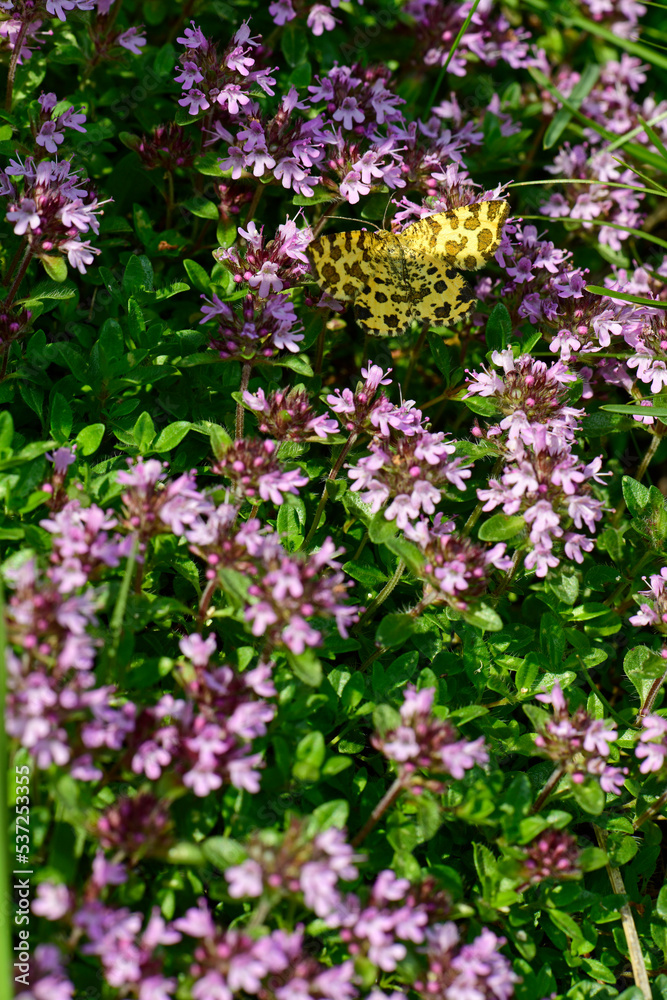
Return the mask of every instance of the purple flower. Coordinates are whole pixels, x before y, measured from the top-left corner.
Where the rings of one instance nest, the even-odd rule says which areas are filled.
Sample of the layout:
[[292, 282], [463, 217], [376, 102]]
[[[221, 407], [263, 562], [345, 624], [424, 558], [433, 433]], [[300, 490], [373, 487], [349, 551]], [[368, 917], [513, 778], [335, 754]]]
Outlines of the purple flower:
[[[431, 688], [418, 691], [411, 685], [407, 685], [401, 712], [402, 725], [389, 731], [382, 736], [376, 734], [371, 742], [390, 759], [397, 761], [402, 766], [398, 773], [410, 776], [417, 768], [427, 770], [437, 774], [446, 774], [458, 779], [463, 777], [465, 772], [477, 764], [484, 765], [488, 760], [488, 753], [481, 737], [473, 741], [457, 740], [457, 734], [451, 724], [434, 716], [431, 709], [436, 689]], [[415, 776], [411, 781], [419, 783], [419, 779]]]
[[146, 45], [147, 39], [141, 27], [133, 26], [124, 32], [116, 36], [116, 43], [130, 52], [134, 55], [141, 55], [141, 48]]
[[641, 773], [645, 774], [662, 770], [667, 762], [667, 720], [655, 714], [644, 716], [642, 723], [644, 729], [639, 738], [640, 742], [635, 751], [636, 755], [642, 762], [640, 766]]

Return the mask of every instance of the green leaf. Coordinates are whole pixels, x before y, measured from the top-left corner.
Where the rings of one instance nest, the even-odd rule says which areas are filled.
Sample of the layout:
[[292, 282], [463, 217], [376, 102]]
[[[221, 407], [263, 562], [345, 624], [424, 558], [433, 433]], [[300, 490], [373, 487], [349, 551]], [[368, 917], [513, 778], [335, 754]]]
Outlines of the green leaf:
[[218, 206], [204, 197], [196, 196], [180, 203], [182, 207], [197, 217], [217, 221], [220, 214]]
[[[579, 109], [583, 101], [588, 95], [599, 78], [601, 67], [597, 62], [589, 62], [583, 68], [580, 78], [570, 92], [569, 100], [573, 108]], [[561, 108], [555, 115], [546, 131], [543, 142], [543, 149], [549, 149], [557, 143], [572, 118], [572, 112], [566, 108]]]
[[0, 413], [0, 452], [6, 453], [10, 451], [14, 434], [14, 426], [12, 416], [10, 410], [2, 410]]
[[384, 544], [396, 535], [398, 530], [395, 521], [388, 521], [385, 516], [384, 511], [380, 509], [372, 518], [368, 526], [369, 540], [375, 544]]
[[290, 667], [295, 676], [305, 684], [312, 687], [319, 687], [323, 678], [322, 665], [312, 649], [308, 649], [303, 654], [295, 654], [290, 651], [287, 654], [287, 660]]
[[349, 814], [349, 803], [343, 799], [334, 799], [318, 806], [314, 809], [309, 819], [307, 830], [308, 837], [312, 838], [322, 831], [334, 827], [338, 829], [343, 829], [347, 823]]
[[324, 762], [326, 751], [324, 736], [320, 731], [309, 733], [300, 740], [295, 751], [295, 762], [292, 769], [293, 776], [299, 781], [317, 781], [320, 775], [320, 770]]
[[128, 297], [142, 291], [153, 291], [153, 270], [152, 265], [148, 257], [143, 255], [132, 255], [127, 262], [122, 280], [122, 289], [124, 294]]
[[189, 431], [192, 425], [189, 421], [177, 421], [163, 428], [151, 449], [158, 453], [168, 452], [177, 446], [185, 437]]
[[59, 393], [54, 393], [51, 404], [50, 427], [52, 436], [58, 444], [64, 444], [69, 438], [72, 429], [73, 419], [72, 411], [68, 402], [63, 395]]
[[491, 517], [481, 525], [478, 534], [480, 540], [493, 542], [502, 541], [512, 538], [520, 531], [525, 528], [525, 522], [523, 517], [500, 514], [496, 514]]
[[212, 836], [203, 841], [201, 848], [204, 858], [216, 867], [222, 871], [229, 867], [239, 864], [246, 859], [247, 853], [243, 846], [235, 840], [224, 836]]
[[155, 427], [152, 418], [148, 412], [144, 410], [137, 419], [133, 428], [132, 434], [137, 447], [141, 454], [148, 449], [155, 437]]
[[220, 248], [230, 248], [234, 243], [237, 236], [237, 228], [234, 222], [221, 219], [216, 230], [216, 239]]
[[484, 631], [489, 631], [496, 632], [502, 629], [504, 624], [497, 612], [483, 602], [461, 613], [462, 617], [468, 624]]
[[214, 457], [218, 460], [222, 459], [234, 441], [225, 428], [218, 424], [210, 424], [209, 437]]
[[586, 872], [596, 870], [606, 865], [608, 861], [605, 851], [597, 847], [590, 846], [583, 849], [579, 855], [578, 864], [582, 871]]
[[49, 277], [54, 281], [60, 283], [66, 281], [68, 272], [67, 267], [67, 262], [65, 258], [61, 256], [45, 256], [40, 257], [41, 262]]
[[211, 282], [209, 276], [202, 266], [194, 260], [184, 258], [183, 265], [190, 280], [194, 286], [198, 290], [210, 296], [212, 292]]
[[644, 646], [638, 646], [629, 650], [624, 658], [623, 667], [624, 672], [635, 688], [639, 696], [641, 702], [643, 702], [651, 687], [655, 681], [663, 676], [667, 670], [667, 663], [660, 654]]
[[67, 300], [77, 296], [77, 291], [76, 287], [71, 281], [67, 280], [61, 283], [51, 281], [41, 281], [31, 289], [28, 298], [32, 300]]
[[570, 782], [570, 789], [573, 796], [578, 805], [586, 812], [593, 815], [600, 815], [604, 809], [605, 803], [605, 794], [598, 782], [593, 778], [589, 778], [580, 784]]
[[174, 845], [167, 850], [166, 857], [167, 863], [183, 866], [199, 866], [205, 863], [205, 858], [202, 845], [198, 845], [194, 843], [184, 841]]
[[415, 632], [415, 618], [407, 614], [390, 614], [385, 617], [379, 625], [376, 632], [375, 640], [378, 645], [388, 648], [392, 648], [400, 646]]
[[295, 67], [306, 58], [308, 50], [308, 37], [302, 26], [296, 22], [289, 22], [284, 26], [281, 38], [281, 49], [287, 61], [291, 67]]
[[512, 323], [510, 314], [505, 304], [499, 301], [494, 307], [487, 321], [485, 332], [486, 342], [489, 350], [493, 350], [502, 351], [507, 345], [512, 333]]
[[641, 516], [648, 505], [649, 501], [649, 490], [642, 484], [630, 477], [624, 476], [622, 479], [622, 486], [624, 499], [630, 513], [634, 516]]

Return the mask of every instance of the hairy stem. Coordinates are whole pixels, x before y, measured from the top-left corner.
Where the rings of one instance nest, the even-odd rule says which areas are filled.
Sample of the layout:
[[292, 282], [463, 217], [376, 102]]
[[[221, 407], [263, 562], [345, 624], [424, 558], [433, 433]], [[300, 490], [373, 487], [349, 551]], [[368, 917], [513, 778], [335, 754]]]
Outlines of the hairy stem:
[[303, 544], [304, 549], [308, 545], [319, 525], [320, 519], [328, 499], [327, 486], [328, 482], [334, 481], [344, 462], [347, 456], [357, 439], [358, 434], [354, 431], [348, 440], [341, 450], [328, 476], [314, 517]]
[[352, 847], [358, 847], [366, 838], [376, 825], [383, 815], [397, 799], [407, 783], [405, 776], [399, 776], [394, 781], [388, 790], [373, 810], [366, 822], [351, 841]]
[[5, 103], [5, 110], [11, 113], [13, 98], [13, 94], [16, 72], [23, 44], [28, 28], [28, 20], [27, 17], [22, 22], [11, 54], [8, 73]]
[[640, 724], [643, 718], [651, 712], [660, 689], [667, 678], [667, 670], [662, 676], [654, 680], [635, 720], [635, 724]]
[[[627, 902], [620, 907], [621, 921], [627, 944], [635, 984], [641, 992], [645, 1000], [651, 1000], [652, 994], [645, 963], [632, 913]], [[618, 895], [625, 895], [625, 886], [619, 869], [607, 865], [607, 871], [613, 892]], [[593, 826], [600, 848], [606, 851], [606, 833], [594, 823]]]
[[8, 292], [7, 296], [2, 304], [4, 310], [8, 310], [15, 298], [24, 277], [26, 273], [33, 254], [32, 248], [29, 245], [26, 249], [17, 274]]
[[636, 830], [640, 828], [643, 824], [654, 816], [658, 814], [667, 801], [667, 788], [658, 799], [634, 821], [633, 828]]
[[542, 807], [563, 777], [564, 769], [560, 764], [554, 771], [544, 786], [531, 810], [531, 813], [536, 813], [540, 811]]
[[[238, 401], [236, 410], [235, 433], [236, 439], [239, 440], [243, 437], [244, 429], [244, 422], [245, 408], [242, 402]], [[241, 396], [247, 390], [250, 378], [252, 367], [251, 362], [245, 362], [242, 367], [242, 371], [240, 387]]]
[[421, 332], [412, 349], [409, 365], [402, 388], [404, 396], [406, 395], [416, 366], [417, 361], [425, 343], [430, 324], [428, 321], [423, 323]]
[[258, 183], [253, 194], [253, 197], [246, 216], [244, 224], [245, 228], [247, 228], [250, 222], [254, 217], [256, 211], [263, 194], [264, 188], [264, 184]]
[[405, 562], [399, 559], [396, 569], [394, 573], [385, 586], [371, 603], [362, 616], [353, 631], [358, 631], [390, 595], [397, 585], [405, 569]]

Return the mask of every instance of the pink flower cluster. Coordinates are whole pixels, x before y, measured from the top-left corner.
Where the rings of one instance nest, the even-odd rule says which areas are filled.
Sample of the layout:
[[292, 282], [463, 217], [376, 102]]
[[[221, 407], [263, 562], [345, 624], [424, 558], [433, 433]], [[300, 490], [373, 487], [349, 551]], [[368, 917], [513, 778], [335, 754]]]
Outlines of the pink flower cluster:
[[[506, 63], [515, 70], [537, 64], [538, 60], [533, 46], [529, 45], [530, 33], [522, 28], [516, 29], [495, 6], [492, 0], [481, 0], [474, 12], [470, 26], [461, 39], [457, 50], [448, 65], [448, 71], [457, 77], [464, 77], [472, 63], [480, 62], [485, 65], [493, 67], [499, 62]], [[428, 66], [443, 66], [448, 57], [452, 44], [473, 6], [470, 0], [460, 3], [443, 0], [409, 0], [405, 8], [407, 13], [415, 19], [418, 43], [423, 55], [424, 63]]]
[[279, 441], [311, 441], [315, 439], [327, 439], [328, 436], [337, 434], [339, 430], [338, 423], [324, 414], [318, 415], [313, 408], [309, 394], [306, 390], [297, 388], [270, 391], [267, 397], [261, 387], [254, 394], [246, 390], [243, 395], [243, 400], [246, 406], [257, 415], [259, 431]]
[[411, 775], [420, 768], [437, 774], [446, 774], [456, 779], [462, 778], [466, 771], [477, 765], [488, 763], [488, 753], [482, 737], [472, 741], [461, 739], [451, 724], [433, 714], [434, 688], [415, 689], [413, 685], [407, 685], [404, 694], [404, 702], [400, 709], [401, 724], [382, 735], [376, 734], [373, 738], [373, 744], [389, 759], [398, 762], [402, 775]]
[[240, 108], [251, 102], [250, 92], [253, 86], [260, 87], [266, 94], [273, 95], [275, 82], [269, 69], [253, 69], [257, 58], [251, 53], [259, 48], [260, 42], [256, 37], [252, 37], [246, 21], [234, 34], [222, 55], [218, 53], [216, 45], [205, 37], [192, 20], [191, 25], [177, 41], [186, 48], [180, 59], [180, 67], [174, 80], [181, 85], [184, 95], [178, 102], [193, 116], [207, 110], [214, 104], [231, 115], [236, 115]]
[[515, 359], [511, 349], [491, 354], [493, 363], [503, 368], [503, 377], [493, 372], [469, 373], [468, 395], [477, 394], [491, 399], [506, 416], [484, 433], [477, 427], [474, 432], [480, 438], [485, 437], [506, 463], [500, 477], [490, 479], [488, 488], [477, 490], [485, 512], [500, 507], [506, 515], [521, 514], [529, 528], [529, 551], [523, 564], [542, 578], [561, 561], [554, 551], [554, 543], [562, 540], [567, 558], [582, 563], [583, 553], [592, 550], [594, 541], [579, 531], [570, 530], [570, 522], [576, 530], [584, 527], [593, 532], [603, 513], [604, 503], [592, 495], [591, 480], [604, 484], [600, 476], [601, 458], [584, 465], [572, 451], [576, 429], [583, 412], [565, 405], [565, 388], [575, 377], [561, 362], [548, 366], [525, 355]]
[[554, 715], [547, 720], [535, 739], [535, 743], [542, 755], [558, 763], [575, 784], [582, 784], [590, 775], [599, 781], [602, 791], [620, 795], [628, 771], [627, 767], [616, 767], [609, 764], [610, 746], [618, 737], [615, 721], [604, 719], [594, 719], [581, 707], [570, 714], [568, 704], [558, 683], [548, 693], [536, 695], [538, 700], [552, 706]]
[[221, 458], [213, 465], [212, 472], [232, 482], [231, 492], [236, 500], [248, 499], [252, 502], [269, 501], [280, 506], [287, 494], [298, 496], [299, 488], [308, 484], [308, 478], [298, 469], [285, 470], [277, 457], [278, 446], [275, 441], [253, 438], [245, 438], [232, 443]]
[[667, 719], [655, 714], [645, 716], [642, 720], [643, 729], [639, 738], [639, 743], [635, 751], [637, 757], [641, 760], [640, 770], [642, 774], [661, 771], [667, 763]]
[[648, 584], [647, 590], [641, 591], [636, 595], [647, 599], [640, 603], [640, 610], [628, 620], [635, 626], [651, 626], [662, 634], [667, 634], [667, 593], [665, 589], [667, 585], [667, 567], [663, 567], [659, 573], [651, 575], [648, 579], [644, 577], [644, 582]]
[[341, 910], [342, 899], [338, 886], [339, 881], [347, 882], [357, 879], [359, 872], [356, 866], [363, 856], [356, 855], [346, 840], [345, 832], [331, 826], [313, 837], [309, 836], [306, 821], [293, 819], [279, 842], [272, 831], [258, 832], [244, 845], [249, 857], [240, 864], [226, 869], [225, 874], [231, 898], [257, 898], [267, 893], [274, 899], [277, 895], [297, 895], [318, 917], [327, 918]]
[[423, 600], [427, 603], [445, 603], [464, 612], [487, 591], [490, 572], [493, 568], [505, 573], [511, 568], [512, 560], [505, 554], [506, 544], [501, 542], [487, 549], [468, 537], [454, 534], [454, 521], [445, 521], [439, 512], [431, 523], [424, 518], [415, 524], [408, 524], [405, 529], [405, 537], [417, 544], [427, 559], [419, 573], [427, 585]]
[[262, 765], [261, 753], [252, 753], [252, 740], [265, 734], [276, 710], [263, 699], [275, 695], [268, 665], [260, 665], [253, 670], [238, 674], [227, 666], [209, 666], [209, 659], [215, 651], [216, 643], [214, 635], [203, 641], [197, 634], [180, 640], [181, 651], [192, 660], [195, 677], [187, 671], [189, 700], [176, 699], [170, 694], [162, 696], [155, 706], [143, 710], [137, 718], [129, 744], [132, 770], [156, 782], [166, 769], [197, 796], [203, 797], [220, 788], [225, 783], [252, 793], [259, 791], [259, 769]]
[[432, 514], [440, 501], [443, 489], [450, 485], [461, 491], [465, 490], [465, 481], [472, 473], [462, 457], [453, 457], [457, 445], [443, 432], [432, 433], [424, 427], [421, 412], [413, 408], [414, 403], [407, 402], [396, 408], [382, 395], [376, 398], [375, 393], [380, 385], [388, 385], [391, 381], [381, 369], [369, 363], [368, 368], [361, 371], [368, 381], [356, 393], [346, 390], [327, 396], [327, 402], [335, 413], [340, 414], [346, 428], [356, 434], [365, 428], [373, 433], [368, 455], [348, 467], [353, 488], [375, 513], [391, 499], [384, 516], [389, 520], [395, 519], [401, 529], [418, 518], [422, 512]]
[[213, 293], [210, 300], [203, 296], [206, 303], [201, 310], [204, 316], [199, 325], [220, 317], [216, 334], [211, 340], [210, 345], [224, 360], [252, 361], [255, 357], [261, 360], [270, 359], [283, 349], [295, 354], [300, 351], [300, 343], [304, 338], [303, 327], [298, 318], [294, 305], [286, 295], [269, 293], [264, 299], [256, 292], [247, 295], [241, 302], [230, 305]]
[[56, 251], [66, 255], [70, 265], [83, 273], [100, 251], [90, 245], [90, 240], [81, 241], [80, 237], [89, 231], [99, 235], [99, 221], [97, 217], [102, 205], [89, 190], [69, 160], [43, 160], [37, 163], [32, 157], [27, 157], [24, 164], [17, 156], [6, 169], [0, 170], [0, 195], [8, 200], [7, 221], [13, 223], [14, 234], [26, 237], [32, 253], [39, 257], [46, 257]]
[[265, 299], [272, 293], [278, 293], [299, 283], [310, 272], [305, 251], [312, 238], [310, 226], [299, 230], [294, 220], [288, 218], [285, 223], [280, 225], [276, 234], [270, 241], [265, 241], [263, 225], [259, 232], [254, 221], [250, 222], [247, 229], [239, 228], [239, 233], [246, 242], [246, 250], [242, 259], [236, 247], [214, 251], [214, 258], [224, 264], [234, 276], [234, 281], [238, 284], [245, 280], [261, 299]]

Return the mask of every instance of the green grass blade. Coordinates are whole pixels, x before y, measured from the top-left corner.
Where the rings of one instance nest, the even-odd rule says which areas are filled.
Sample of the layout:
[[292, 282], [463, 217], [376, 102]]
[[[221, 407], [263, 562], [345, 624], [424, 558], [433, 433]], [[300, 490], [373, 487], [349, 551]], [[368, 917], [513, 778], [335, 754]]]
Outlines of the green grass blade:
[[5, 609], [3, 589], [0, 580], [0, 767], [0, 892], [3, 902], [0, 908], [0, 994], [10, 997], [14, 995], [11, 942], [11, 931], [14, 916], [13, 895], [11, 890], [9, 857], [8, 773], [9, 767], [7, 737], [5, 725], [6, 707], [6, 658]]
[[[595, 63], [590, 63], [585, 67], [580, 79], [572, 90], [569, 100], [573, 107], [579, 109], [583, 100], [587, 97], [599, 78], [601, 67]], [[543, 140], [543, 149], [548, 149], [555, 145], [572, 119], [572, 112], [563, 106], [555, 115], [548, 127]]]
[[[585, 115], [557, 90], [540, 70], [535, 67], [528, 67], [528, 72], [537, 84], [545, 89], [571, 113], [574, 117], [609, 141], [614, 143], [618, 137]], [[665, 168], [664, 160], [659, 156], [650, 152], [635, 144], [628, 143], [623, 147], [625, 152], [644, 163], [656, 167], [663, 172]]]
[[627, 189], [639, 192], [646, 195], [652, 194], [663, 197], [667, 194], [667, 189], [654, 189], [636, 185], [607, 181], [602, 181], [595, 179], [563, 178], [555, 177], [551, 179], [540, 179], [532, 181], [520, 182], [511, 182], [505, 186], [509, 189], [531, 186], [553, 185], [558, 184], [599, 185], [608, 188], [616, 188]]
[[454, 41], [446, 59], [440, 70], [430, 97], [428, 105], [429, 110], [433, 107], [439, 89], [447, 69], [470, 23], [481, 0], [474, 0], [472, 8], [463, 23]]
[[667, 161], [667, 148], [653, 128], [651, 127], [667, 117], [667, 111], [665, 113], [647, 122], [643, 121], [642, 117], [638, 117], [646, 134]]
[[539, 220], [543, 222], [561, 223], [566, 222], [572, 222], [582, 224], [597, 226], [605, 226], [627, 232], [631, 235], [641, 238], [667, 249], [667, 240], [662, 239], [651, 234], [629, 227], [616, 224], [603, 220], [582, 220], [569, 217], [552, 218], [548, 216], [540, 215], [526, 215], [519, 217], [523, 220]]
[[[659, 123], [667, 117], [666, 111], [645, 123], [638, 115], [641, 124], [637, 126], [620, 136], [606, 148], [605, 152], [612, 152], [621, 147], [627, 142], [644, 132], [651, 138], [651, 134], [648, 130], [651, 126]], [[660, 140], [654, 143], [659, 149], [662, 145]], [[667, 150], [664, 155], [667, 156]]]
[[652, 307], [667, 309], [667, 302], [659, 300], [655, 300], [644, 297], [618, 291], [595, 285], [586, 285], [586, 291], [596, 294], [601, 295], [620, 300]]
[[604, 40], [614, 46], [651, 63], [655, 66], [667, 70], [667, 58], [646, 45], [623, 38], [617, 35], [609, 29], [575, 12], [573, 4], [567, 2], [562, 5], [562, 9], [548, 0], [523, 0], [527, 5], [541, 11], [546, 11], [569, 26], [578, 27], [596, 37]]
[[612, 413], [634, 415], [645, 417], [649, 417], [660, 418], [667, 417], [667, 406], [652, 406], [641, 407], [628, 404], [608, 404], [600, 407], [601, 410]]

